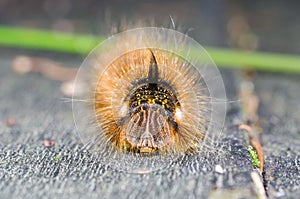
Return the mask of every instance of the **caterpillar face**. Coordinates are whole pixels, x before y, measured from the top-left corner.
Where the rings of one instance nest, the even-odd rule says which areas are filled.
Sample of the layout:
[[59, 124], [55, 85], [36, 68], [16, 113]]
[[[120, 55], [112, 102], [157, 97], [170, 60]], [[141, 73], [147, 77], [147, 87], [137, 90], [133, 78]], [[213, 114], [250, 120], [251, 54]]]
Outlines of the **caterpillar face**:
[[[141, 152], [148, 153], [158, 151], [183, 151], [194, 147], [202, 141], [208, 127], [211, 106], [208, 98], [204, 95], [207, 91], [206, 85], [201, 79], [199, 72], [190, 64], [185, 60], [167, 51], [147, 48], [148, 49], [140, 49], [129, 52], [119, 57], [110, 64], [98, 81], [95, 94], [95, 111], [98, 124], [107, 137], [117, 148], [135, 152]], [[111, 75], [118, 75], [115, 78]]]
[[[173, 155], [192, 150], [197, 152], [213, 132], [219, 131], [223, 124], [225, 116], [225, 94], [223, 82], [217, 69], [202, 47], [189, 37], [176, 31], [162, 28], [144, 28], [136, 29], [121, 33], [112, 37], [101, 44], [90, 54], [81, 67], [77, 77], [73, 105], [74, 118], [82, 140], [90, 147], [102, 153], [107, 153], [110, 159], [118, 154], [119, 159], [124, 154]], [[220, 103], [215, 103], [213, 99], [218, 99]]]

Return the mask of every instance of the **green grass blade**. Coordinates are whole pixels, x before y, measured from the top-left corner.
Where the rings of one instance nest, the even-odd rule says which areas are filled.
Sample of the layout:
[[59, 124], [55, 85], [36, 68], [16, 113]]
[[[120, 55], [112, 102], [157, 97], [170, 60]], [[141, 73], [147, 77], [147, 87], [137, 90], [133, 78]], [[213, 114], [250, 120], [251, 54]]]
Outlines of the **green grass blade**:
[[[85, 35], [71, 34], [32, 29], [20, 28], [4, 26], [0, 26], [0, 45], [41, 50], [47, 50], [72, 53], [81, 54], [88, 54], [97, 44], [105, 39], [104, 37], [97, 37], [90, 35]], [[262, 70], [280, 72], [300, 73], [300, 56], [296, 55], [288, 55], [277, 53], [255, 52], [248, 52], [223, 48], [205, 47], [208, 52], [216, 64], [219, 66], [235, 68], [244, 68]], [[197, 49], [195, 49], [193, 53], [197, 53]]]
[[0, 26], [0, 45], [5, 46], [19, 47], [35, 49], [42, 50], [49, 50], [56, 51], [73, 53], [82, 54], [86, 54], [101, 41], [105, 39], [101, 37], [96, 37], [89, 35], [84, 35], [70, 34], [55, 32], [40, 30], [21, 28], [16, 28], [4, 26]]
[[277, 53], [261, 52], [249, 52], [229, 49], [213, 48], [207, 47], [206, 49], [212, 58], [218, 66], [224, 66], [234, 68], [242, 68], [262, 70], [266, 71], [300, 73], [300, 56], [296, 55], [290, 55]]

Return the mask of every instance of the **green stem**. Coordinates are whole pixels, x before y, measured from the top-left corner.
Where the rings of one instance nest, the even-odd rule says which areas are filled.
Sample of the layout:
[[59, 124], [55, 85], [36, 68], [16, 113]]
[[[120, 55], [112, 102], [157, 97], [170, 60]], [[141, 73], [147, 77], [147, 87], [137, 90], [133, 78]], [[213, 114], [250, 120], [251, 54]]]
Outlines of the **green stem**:
[[[86, 35], [70, 34], [55, 32], [41, 30], [37, 30], [4, 26], [0, 26], [0, 45], [7, 46], [27, 48], [42, 50], [50, 50], [62, 52], [66, 52], [80, 54], [88, 54], [97, 44], [105, 39], [104, 37], [97, 37], [90, 35]], [[235, 68], [243, 68], [281, 72], [300, 73], [300, 56], [296, 55], [286, 55], [278, 53], [254, 52], [248, 52], [223, 48], [205, 47], [208, 52], [216, 64], [219, 66]]]
[[262, 70], [266, 71], [281, 72], [300, 73], [300, 56], [296, 55], [289, 55], [277, 53], [261, 52], [249, 52], [229, 49], [215, 48], [210, 48], [206, 48], [206, 49], [210, 55], [217, 65], [229, 67], [234, 68], [242, 68]]
[[97, 37], [89, 35], [85, 35], [71, 34], [56, 32], [47, 31], [22, 28], [9, 27], [5, 26], [0, 26], [0, 45], [7, 46], [28, 48], [32, 49], [43, 50], [50, 50], [55, 51], [72, 53], [81, 54], [87, 54], [94, 47], [105, 38], [101, 37]]

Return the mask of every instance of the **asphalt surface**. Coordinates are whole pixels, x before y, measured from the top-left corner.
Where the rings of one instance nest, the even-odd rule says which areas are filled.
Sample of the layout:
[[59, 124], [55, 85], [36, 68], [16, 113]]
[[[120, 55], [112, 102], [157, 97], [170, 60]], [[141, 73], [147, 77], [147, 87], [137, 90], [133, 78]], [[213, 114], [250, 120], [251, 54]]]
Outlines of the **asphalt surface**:
[[[60, 83], [37, 74], [16, 75], [10, 68], [12, 58], [21, 52], [7, 51], [1, 48], [0, 61], [0, 187], [1, 198], [223, 198], [256, 198], [255, 187], [249, 173], [253, 171], [252, 161], [246, 147], [246, 143], [243, 132], [238, 131], [237, 124], [241, 123], [241, 112], [238, 102], [230, 103], [223, 135], [213, 146], [216, 150], [209, 153], [205, 153], [194, 156], [184, 156], [171, 162], [167, 167], [148, 174], [136, 174], [120, 171], [103, 160], [101, 154], [91, 153], [84, 148], [76, 132], [72, 116], [71, 101], [65, 100], [60, 91]], [[265, 183], [269, 195], [275, 198], [297, 198], [300, 194], [300, 115], [299, 110], [300, 76], [259, 73], [255, 85], [262, 102], [260, 109], [264, 132], [262, 136], [262, 142], [265, 155]], [[238, 73], [228, 70], [222, 70], [229, 100], [237, 101], [236, 91], [238, 80]], [[40, 53], [40, 56], [46, 56], [62, 62], [66, 65], [76, 66], [80, 65], [80, 58], [66, 55]], [[52, 147], [46, 147], [41, 143], [48, 139], [54, 139], [56, 144]], [[6, 120], [10, 117], [14, 118], [17, 124], [12, 127], [7, 127]], [[222, 174], [216, 171], [216, 165], [220, 165], [225, 170]]]

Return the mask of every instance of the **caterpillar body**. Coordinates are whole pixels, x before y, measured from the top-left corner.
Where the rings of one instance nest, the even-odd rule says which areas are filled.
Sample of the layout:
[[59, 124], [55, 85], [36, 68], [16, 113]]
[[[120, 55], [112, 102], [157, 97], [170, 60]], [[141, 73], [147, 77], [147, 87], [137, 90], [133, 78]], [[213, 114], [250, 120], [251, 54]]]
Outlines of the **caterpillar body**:
[[[107, 154], [107, 159], [121, 162], [122, 158], [128, 165], [128, 157], [134, 157], [134, 164], [145, 162], [150, 162], [159, 156], [160, 163], [165, 162], [165, 158], [174, 156], [189, 151], [200, 151], [209, 135], [221, 130], [225, 116], [225, 102], [225, 92], [223, 82], [218, 70], [204, 49], [196, 42], [186, 35], [171, 29], [150, 27], [130, 30], [118, 34], [111, 37], [94, 49], [81, 66], [76, 79], [76, 84], [73, 99], [73, 110], [75, 122], [84, 143], [101, 154]], [[214, 103], [214, 99], [218, 99], [220, 103]]]

